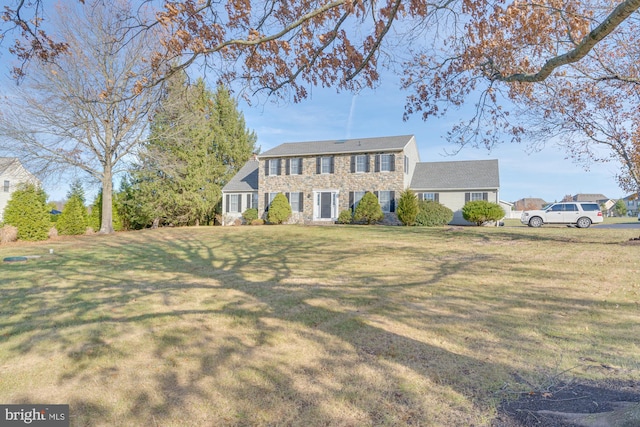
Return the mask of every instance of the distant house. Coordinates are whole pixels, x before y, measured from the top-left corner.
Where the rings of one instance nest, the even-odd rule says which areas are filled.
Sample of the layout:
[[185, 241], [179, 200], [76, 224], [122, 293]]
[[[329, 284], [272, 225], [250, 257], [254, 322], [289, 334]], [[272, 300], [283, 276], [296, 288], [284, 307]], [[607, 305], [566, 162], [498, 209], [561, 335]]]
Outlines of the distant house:
[[599, 204], [606, 215], [610, 215], [610, 212], [613, 208], [616, 202], [616, 200], [611, 199], [602, 194], [594, 193], [596, 194], [590, 194], [577, 194], [572, 197], [572, 201], [581, 202], [595, 202]]
[[249, 161], [223, 189], [223, 225], [233, 224], [248, 207], [257, 208], [259, 216], [264, 217], [273, 198], [279, 193], [284, 193], [292, 208], [291, 222], [298, 223], [325, 222], [335, 221], [342, 210], [353, 210], [367, 191], [373, 192], [377, 197], [387, 222], [397, 222], [396, 205], [401, 192], [408, 188], [414, 190], [420, 199], [435, 200], [447, 206], [455, 212], [454, 222], [461, 222], [461, 208], [467, 200], [485, 200], [498, 203], [499, 178], [497, 160], [421, 163], [414, 135], [356, 139], [284, 143]]
[[514, 203], [514, 210], [516, 211], [537, 210], [541, 209], [549, 203], [540, 198], [524, 198], [519, 200]]
[[2, 221], [4, 210], [11, 197], [11, 194], [17, 189], [20, 184], [27, 183], [32, 183], [36, 185], [40, 185], [40, 181], [22, 165], [19, 159], [10, 157], [0, 157], [0, 185], [3, 185], [0, 188], [0, 221]]
[[638, 197], [638, 193], [633, 193], [629, 195], [628, 195], [622, 199], [624, 201], [626, 208], [627, 206], [628, 215], [633, 216], [639, 215], [638, 214], [640, 210], [640, 205]]

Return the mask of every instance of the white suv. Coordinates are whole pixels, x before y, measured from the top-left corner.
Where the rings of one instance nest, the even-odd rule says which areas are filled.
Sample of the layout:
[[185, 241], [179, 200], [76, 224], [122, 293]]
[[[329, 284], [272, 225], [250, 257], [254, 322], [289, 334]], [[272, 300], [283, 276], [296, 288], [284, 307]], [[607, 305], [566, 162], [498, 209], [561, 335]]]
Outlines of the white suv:
[[594, 202], [563, 202], [561, 203], [555, 203], [548, 206], [542, 210], [532, 210], [523, 212], [521, 216], [521, 223], [525, 224], [531, 227], [539, 227], [544, 224], [562, 224], [575, 225], [580, 228], [587, 228], [593, 223], [603, 223], [603, 216], [598, 204]]

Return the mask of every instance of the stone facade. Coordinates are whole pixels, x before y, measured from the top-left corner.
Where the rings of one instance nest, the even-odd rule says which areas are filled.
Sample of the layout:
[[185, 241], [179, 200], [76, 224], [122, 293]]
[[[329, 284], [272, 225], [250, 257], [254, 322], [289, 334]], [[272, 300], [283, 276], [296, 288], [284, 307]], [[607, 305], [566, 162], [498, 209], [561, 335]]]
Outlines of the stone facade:
[[[260, 159], [258, 186], [258, 207], [259, 215], [265, 215], [265, 207], [268, 202], [267, 195], [280, 192], [286, 193], [299, 192], [303, 193], [301, 212], [294, 212], [290, 221], [296, 223], [306, 223], [320, 221], [335, 221], [340, 212], [350, 208], [350, 192], [383, 191], [393, 191], [396, 203], [400, 194], [406, 187], [408, 171], [405, 173], [405, 164], [415, 164], [416, 159], [408, 159], [405, 163], [405, 152], [401, 150], [396, 152], [372, 153], [329, 154], [320, 156], [286, 157]], [[332, 218], [320, 218], [321, 193], [331, 193], [332, 199]], [[393, 156], [393, 171], [384, 171], [376, 172], [376, 156], [381, 154]], [[352, 172], [352, 159], [353, 155], [368, 155], [368, 172]], [[297, 175], [286, 174], [286, 159], [302, 158], [302, 173]], [[318, 157], [329, 157], [333, 159], [333, 173], [318, 173]], [[267, 175], [268, 162], [279, 160], [281, 166], [279, 175]], [[388, 216], [391, 221], [395, 215], [391, 212]]]

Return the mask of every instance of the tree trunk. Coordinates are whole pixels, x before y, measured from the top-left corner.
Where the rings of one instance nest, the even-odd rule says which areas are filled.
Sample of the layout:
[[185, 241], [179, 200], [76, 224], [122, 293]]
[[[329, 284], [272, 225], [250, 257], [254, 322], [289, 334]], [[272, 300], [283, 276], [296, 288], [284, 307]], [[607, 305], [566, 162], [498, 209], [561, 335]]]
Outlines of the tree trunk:
[[113, 222], [113, 214], [112, 207], [113, 191], [112, 174], [111, 165], [105, 165], [102, 183], [102, 205], [100, 234], [109, 234], [114, 233]]

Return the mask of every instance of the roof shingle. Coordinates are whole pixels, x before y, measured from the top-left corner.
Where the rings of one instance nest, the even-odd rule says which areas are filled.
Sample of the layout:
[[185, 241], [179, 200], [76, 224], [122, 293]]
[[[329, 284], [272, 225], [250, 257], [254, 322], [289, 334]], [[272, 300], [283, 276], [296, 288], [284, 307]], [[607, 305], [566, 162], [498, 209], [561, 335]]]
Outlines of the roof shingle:
[[296, 156], [309, 156], [327, 154], [341, 154], [371, 152], [400, 151], [413, 139], [413, 135], [401, 135], [396, 136], [334, 140], [318, 141], [283, 143], [263, 153], [258, 157], [262, 158]]
[[451, 190], [474, 189], [495, 189], [499, 188], [499, 175], [498, 160], [460, 161], [432, 162], [417, 163], [412, 179], [410, 188], [417, 190]]
[[222, 189], [223, 192], [233, 192], [258, 191], [258, 172], [259, 162], [256, 160], [249, 160], [233, 177]]

